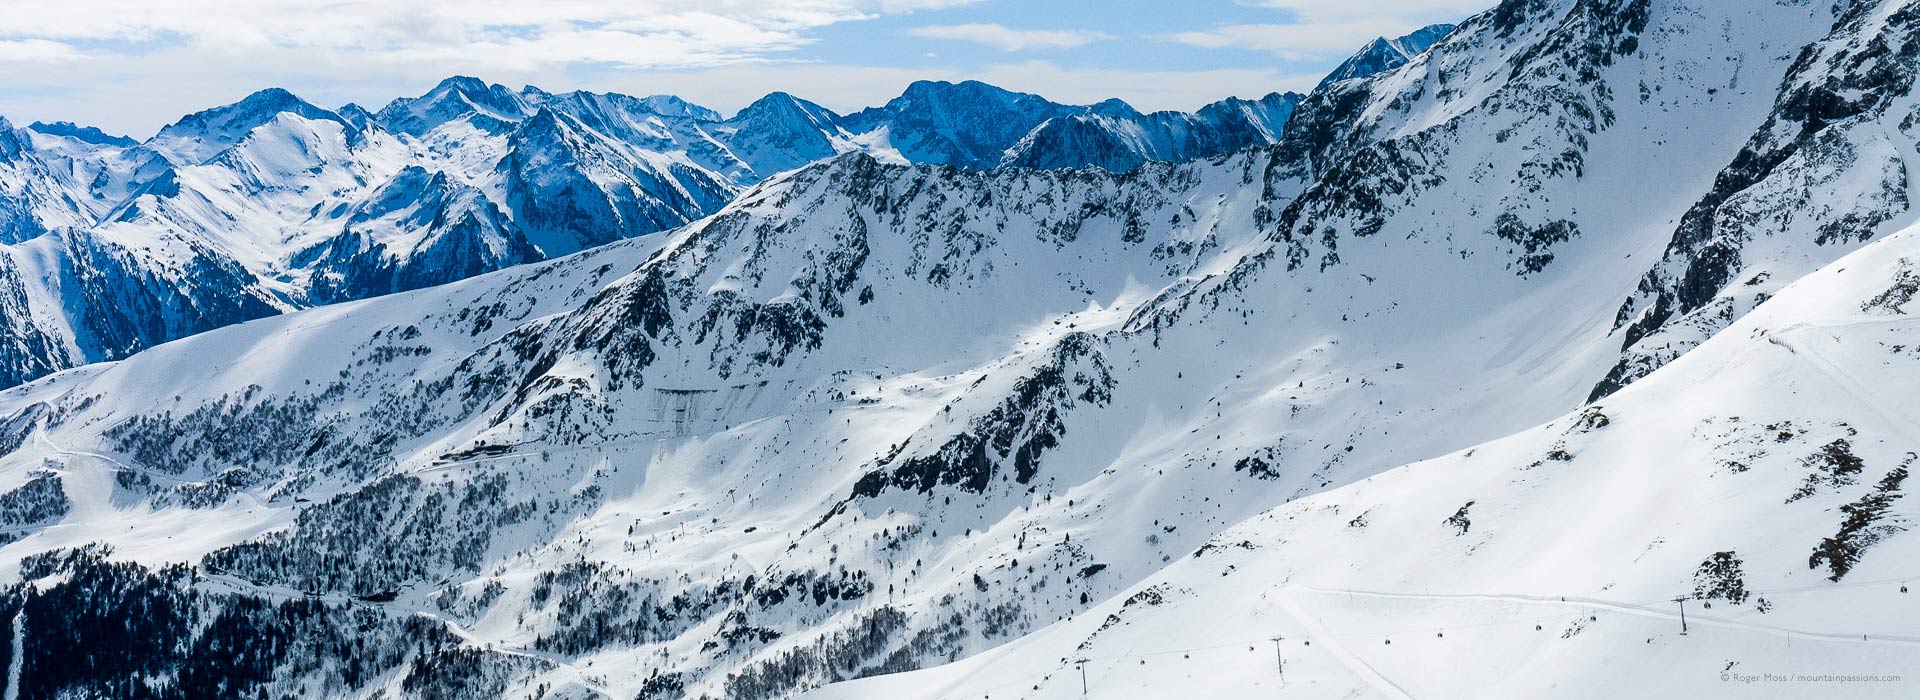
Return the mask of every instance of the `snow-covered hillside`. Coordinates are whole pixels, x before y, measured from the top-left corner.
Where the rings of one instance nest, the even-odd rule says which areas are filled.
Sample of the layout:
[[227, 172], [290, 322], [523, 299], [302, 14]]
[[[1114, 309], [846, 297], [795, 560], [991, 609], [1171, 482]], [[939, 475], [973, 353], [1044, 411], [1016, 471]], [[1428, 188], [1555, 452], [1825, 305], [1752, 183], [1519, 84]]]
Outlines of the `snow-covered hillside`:
[[1080, 614], [955, 665], [825, 687], [809, 699], [1246, 697], [1762, 697], [1893, 698], [1911, 694], [1920, 639], [1920, 538], [1912, 537], [1911, 471], [1920, 465], [1920, 414], [1909, 399], [1920, 387], [1913, 261], [1920, 256], [1920, 230], [1908, 228], [1804, 277], [1693, 352], [1624, 391], [1535, 428], [1298, 500], [1229, 527], [1177, 562]]
[[[1069, 697], [1108, 697], [1265, 696], [1277, 693], [1276, 638], [1289, 692], [1318, 697], [1805, 694], [1808, 687], [1737, 681], [1758, 673], [1896, 674], [1915, 683], [1913, 603], [1896, 589], [1912, 571], [1903, 478], [1920, 431], [1910, 324], [1920, 232], [1868, 235], [1776, 282], [1766, 302], [1617, 394], [1587, 402], [1621, 362], [1621, 305], [1691, 250], [1671, 241], [1794, 102], [1830, 103], [1813, 66], [1915, 59], [1865, 28], [1913, 14], [1911, 1], [1510, 0], [1463, 23], [1397, 69], [1334, 83], [1300, 100], [1276, 146], [1114, 172], [901, 164], [855, 151], [769, 178], [693, 224], [433, 287], [244, 322], [0, 391], [0, 615], [15, 631], [4, 657], [19, 697], [698, 698]], [[593, 144], [554, 109], [517, 113], [508, 91], [406, 103], [370, 116], [281, 122], [289, 138], [360, 133], [368, 153], [416, 138], [358, 125], [462, 113], [464, 127], [422, 137], [449, 164], [471, 155], [457, 144], [551, 123], [545, 143]], [[970, 154], [939, 125], [977, 119], [916, 92], [911, 124], [887, 134], [900, 153]], [[360, 221], [410, 220], [414, 202], [476, 202], [423, 165], [400, 196], [373, 198]], [[1851, 202], [1861, 180], [1846, 172], [1788, 189], [1816, 202]], [[1900, 103], [1905, 84], [1838, 81], [1849, 104]], [[769, 97], [764, 119], [826, 124], [828, 115]], [[1883, 697], [1896, 684], [1817, 685], [1821, 695]], [[1677, 637], [1674, 596], [1688, 596], [1693, 633]]]

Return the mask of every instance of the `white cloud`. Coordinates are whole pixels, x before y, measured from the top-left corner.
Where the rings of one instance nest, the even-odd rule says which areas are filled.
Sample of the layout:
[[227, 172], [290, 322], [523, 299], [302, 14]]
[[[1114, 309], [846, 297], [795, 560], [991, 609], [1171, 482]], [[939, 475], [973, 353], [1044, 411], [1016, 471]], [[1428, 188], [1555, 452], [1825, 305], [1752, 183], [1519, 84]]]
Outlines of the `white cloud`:
[[208, 52], [234, 54], [265, 48], [293, 48], [399, 60], [465, 60], [531, 67], [557, 63], [592, 62], [639, 68], [677, 68], [760, 60], [808, 44], [808, 30], [882, 14], [966, 4], [977, 0], [635, 0], [616, 2], [577, 0], [472, 0], [458, 3], [432, 0], [8, 0], [0, 3], [8, 19], [0, 28], [0, 40], [78, 41], [184, 45]]
[[1289, 60], [1296, 60], [1351, 53], [1376, 37], [1402, 34], [1414, 28], [1406, 23], [1376, 20], [1352, 20], [1348, 21], [1307, 24], [1267, 24], [1227, 25], [1205, 30], [1183, 32], [1167, 35], [1166, 39], [1201, 48], [1232, 48], [1265, 51]]
[[9, 63], [57, 63], [74, 61], [83, 58], [82, 54], [70, 44], [41, 39], [8, 40], [0, 39], [0, 64]]
[[1364, 20], [1399, 20], [1406, 24], [1418, 26], [1437, 21], [1453, 21], [1491, 8], [1496, 0], [1252, 0], [1246, 4], [1292, 12], [1306, 23], [1333, 22]]
[[1164, 35], [1164, 39], [1202, 48], [1230, 48], [1264, 51], [1291, 61], [1349, 54], [1374, 38], [1398, 36], [1432, 23], [1457, 21], [1490, 7], [1493, 0], [1252, 0], [1249, 4], [1286, 11], [1292, 22], [1228, 25]]
[[1010, 52], [1036, 48], [1072, 48], [1111, 38], [1106, 34], [1090, 31], [1013, 29], [998, 24], [980, 23], [928, 26], [913, 28], [908, 33], [918, 37], [967, 41], [986, 45]]
[[638, 72], [685, 71], [787, 61], [823, 27], [885, 15], [972, 4], [975, 0], [0, 0], [0, 113], [16, 119], [72, 119], [136, 135], [146, 134], [186, 113], [229, 102], [261, 87], [281, 86], [319, 104], [335, 105], [349, 99], [377, 107], [395, 96], [417, 94], [449, 74], [468, 74], [509, 84], [554, 85], [575, 77]]

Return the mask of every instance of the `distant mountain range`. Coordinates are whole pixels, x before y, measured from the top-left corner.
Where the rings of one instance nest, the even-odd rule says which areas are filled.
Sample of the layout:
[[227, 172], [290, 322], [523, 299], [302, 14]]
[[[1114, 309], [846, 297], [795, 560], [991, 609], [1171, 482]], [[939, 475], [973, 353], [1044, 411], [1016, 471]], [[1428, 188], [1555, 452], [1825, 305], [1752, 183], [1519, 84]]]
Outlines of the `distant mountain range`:
[[683, 225], [717, 211], [746, 188], [778, 173], [841, 153], [864, 152], [884, 162], [947, 165], [970, 170], [1000, 167], [1133, 169], [1148, 161], [1184, 161], [1277, 142], [1301, 95], [1276, 93], [1254, 101], [1227, 99], [1192, 112], [1141, 113], [1119, 100], [1074, 107], [976, 82], [916, 82], [889, 103], [844, 116], [783, 92], [768, 95], [729, 117], [674, 97], [515, 89], [458, 76], [373, 111], [351, 104], [328, 110], [277, 87], [182, 118], [141, 142], [68, 123], [34, 123], [21, 130], [0, 119], [0, 359], [0, 386], [10, 386], [66, 367], [123, 357], [149, 346], [225, 325], [311, 306], [417, 289]]

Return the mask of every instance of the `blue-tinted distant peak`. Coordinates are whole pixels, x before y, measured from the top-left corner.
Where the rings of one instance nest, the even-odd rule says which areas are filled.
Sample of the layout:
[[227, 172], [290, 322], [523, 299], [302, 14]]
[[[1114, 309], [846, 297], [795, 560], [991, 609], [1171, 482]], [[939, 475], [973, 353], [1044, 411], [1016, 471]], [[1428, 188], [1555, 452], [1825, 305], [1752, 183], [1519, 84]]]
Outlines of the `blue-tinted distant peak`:
[[1096, 115], [1130, 118], [1140, 116], [1141, 112], [1130, 104], [1118, 98], [1111, 98], [1089, 106], [1088, 110]]
[[674, 95], [661, 94], [638, 99], [649, 111], [662, 116], [688, 118], [704, 121], [719, 121], [724, 117], [716, 111], [690, 102]]
[[[138, 144], [137, 140], [124, 136], [109, 134], [96, 127], [80, 126], [68, 121], [59, 121], [50, 123], [37, 121], [27, 126], [29, 130], [44, 134], [69, 138], [91, 144], [120, 147], [130, 147]], [[0, 129], [6, 129], [4, 121], [0, 121]]]
[[1316, 90], [1336, 82], [1361, 78], [1392, 70], [1406, 64], [1441, 40], [1455, 28], [1454, 24], [1434, 24], [1394, 39], [1382, 37], [1373, 40], [1324, 78]]
[[837, 120], [840, 116], [817, 104], [797, 97], [789, 93], [777, 91], [763, 96], [737, 113], [731, 121], [742, 121], [773, 118], [780, 114], [826, 124]]
[[444, 79], [436, 86], [436, 90], [443, 89], [476, 92], [482, 92], [489, 89], [489, 84], [479, 78], [471, 76], [455, 75]]

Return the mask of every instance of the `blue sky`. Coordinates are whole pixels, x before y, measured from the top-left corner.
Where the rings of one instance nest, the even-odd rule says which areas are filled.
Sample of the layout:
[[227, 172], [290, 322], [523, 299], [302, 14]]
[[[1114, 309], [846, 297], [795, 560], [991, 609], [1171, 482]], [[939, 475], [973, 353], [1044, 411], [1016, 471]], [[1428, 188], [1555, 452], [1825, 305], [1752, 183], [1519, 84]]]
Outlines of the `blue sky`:
[[1189, 109], [1229, 95], [1256, 97], [1275, 90], [1303, 90], [1371, 37], [1402, 34], [1429, 23], [1460, 20], [1495, 0], [1208, 0], [1199, 2], [956, 0], [466, 0], [0, 0], [8, 20], [0, 25], [0, 114], [16, 122], [68, 120], [142, 137], [189, 111], [233, 101], [256, 89], [280, 85], [326, 107], [352, 101], [375, 108], [396, 96], [419, 94], [445, 76], [462, 73], [514, 86], [676, 95], [730, 113], [769, 91], [784, 90], [842, 111], [882, 103], [915, 79], [976, 79], [1077, 104], [1118, 96], [1144, 109]]

